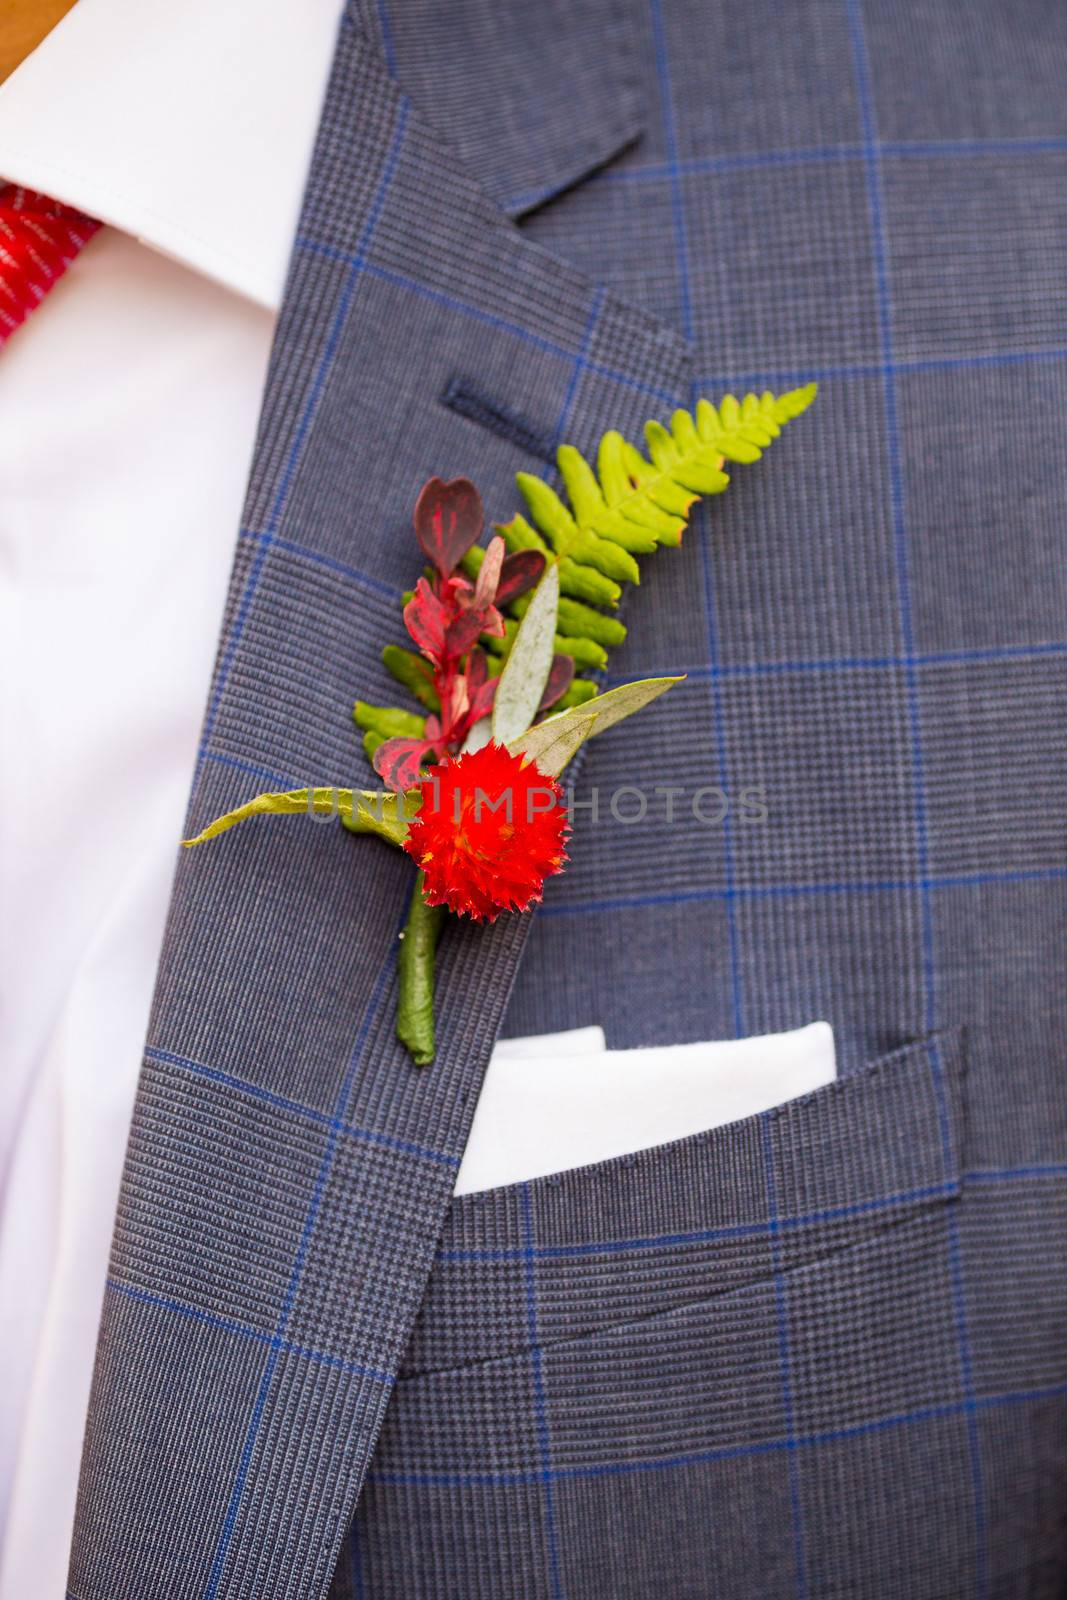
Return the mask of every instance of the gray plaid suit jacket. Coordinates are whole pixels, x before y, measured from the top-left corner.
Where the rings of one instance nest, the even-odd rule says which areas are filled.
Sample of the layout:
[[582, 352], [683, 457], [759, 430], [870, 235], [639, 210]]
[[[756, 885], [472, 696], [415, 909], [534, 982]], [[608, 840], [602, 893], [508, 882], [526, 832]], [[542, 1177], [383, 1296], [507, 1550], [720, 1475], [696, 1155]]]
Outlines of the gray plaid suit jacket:
[[[368, 779], [348, 718], [354, 693], [391, 698], [379, 659], [412, 572], [411, 499], [426, 476], [470, 473], [496, 516], [512, 510], [515, 469], [546, 471], [561, 436], [588, 450], [609, 425], [629, 433], [697, 393], [821, 380], [816, 410], [646, 575], [617, 672], [687, 671], [686, 686], [591, 750], [582, 781], [766, 787], [767, 825], [627, 827], [579, 813], [571, 865], [535, 917], [448, 931], [441, 952], [439, 1060], [415, 1072], [393, 1038], [394, 947], [411, 865], [384, 845], [276, 818], [180, 861], [120, 1201], [87, 1435], [69, 1587], [76, 1600], [628, 1600], [632, 1597], [1050, 1597], [1067, 1594], [1067, 1187], [1065, 758], [1067, 376], [1067, 12], [1057, 0], [749, 0], [745, 6], [698, 0], [392, 0], [345, 15], [281, 316], [190, 813], [196, 825], [265, 786]], [[452, 1202], [453, 1181], [493, 1037], [604, 1021], [614, 1046], [782, 1030], [820, 1016], [835, 1026], [843, 1076], [834, 1086], [766, 1115], [634, 1156]]]

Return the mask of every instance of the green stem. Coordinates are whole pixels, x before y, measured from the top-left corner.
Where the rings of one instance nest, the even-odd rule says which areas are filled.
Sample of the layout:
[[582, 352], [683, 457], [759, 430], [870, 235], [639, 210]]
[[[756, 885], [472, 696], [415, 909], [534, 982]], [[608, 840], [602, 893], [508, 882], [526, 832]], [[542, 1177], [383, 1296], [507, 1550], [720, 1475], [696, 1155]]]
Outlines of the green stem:
[[402, 932], [398, 959], [399, 991], [397, 1013], [397, 1035], [408, 1050], [415, 1064], [421, 1066], [430, 1064], [435, 1056], [434, 973], [436, 944], [444, 916], [444, 908], [428, 906], [424, 896], [424, 873], [418, 871], [406, 923]]

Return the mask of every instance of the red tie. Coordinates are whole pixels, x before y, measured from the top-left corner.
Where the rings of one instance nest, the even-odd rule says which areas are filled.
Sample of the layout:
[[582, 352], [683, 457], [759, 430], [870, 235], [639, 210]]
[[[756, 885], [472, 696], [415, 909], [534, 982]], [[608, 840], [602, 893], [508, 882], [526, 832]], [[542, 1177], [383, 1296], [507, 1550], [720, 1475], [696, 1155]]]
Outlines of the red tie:
[[101, 224], [76, 210], [18, 185], [0, 182], [0, 347], [44, 297]]

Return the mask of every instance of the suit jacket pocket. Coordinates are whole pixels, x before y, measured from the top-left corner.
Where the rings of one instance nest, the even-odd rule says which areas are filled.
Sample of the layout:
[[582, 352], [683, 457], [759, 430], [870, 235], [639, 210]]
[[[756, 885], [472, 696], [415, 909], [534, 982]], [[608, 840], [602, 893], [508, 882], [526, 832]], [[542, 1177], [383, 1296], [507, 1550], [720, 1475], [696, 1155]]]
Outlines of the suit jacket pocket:
[[[957, 1256], [964, 1055], [961, 1033], [927, 1037], [822, 1090], [755, 1118], [637, 1155], [454, 1201], [427, 1300], [385, 1419], [361, 1509], [360, 1536], [399, 1594], [486, 1597], [520, 1592], [515, 1573], [565, 1572], [552, 1592], [630, 1600], [794, 1596], [800, 1592], [891, 1600], [962, 1593], [974, 1561], [975, 1497]], [[441, 1547], [462, 1554], [462, 1582], [450, 1588], [436, 1565]], [[551, 1592], [532, 1580], [521, 1593]]]
[[874, 1269], [882, 1252], [924, 1240], [959, 1193], [965, 1053], [962, 1029], [915, 1041], [826, 1087], [773, 1110], [709, 1132], [543, 1179], [460, 1197], [451, 1206], [429, 1289], [402, 1367], [401, 1378], [458, 1368], [592, 1336], [605, 1330], [760, 1291], [785, 1275], [816, 1268], [848, 1250]]

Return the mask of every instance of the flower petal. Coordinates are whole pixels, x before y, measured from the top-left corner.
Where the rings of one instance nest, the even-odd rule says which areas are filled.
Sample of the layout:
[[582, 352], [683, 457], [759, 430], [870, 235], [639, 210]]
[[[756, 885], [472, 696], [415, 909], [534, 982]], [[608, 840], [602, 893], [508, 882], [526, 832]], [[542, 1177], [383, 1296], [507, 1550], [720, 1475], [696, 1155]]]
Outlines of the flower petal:
[[525, 910], [540, 900], [546, 877], [562, 870], [566, 857], [565, 843], [568, 827], [563, 790], [531, 761], [510, 754], [501, 744], [492, 742], [430, 767], [421, 782], [421, 807], [411, 823], [404, 847], [423, 870], [427, 903], [447, 907], [478, 920], [493, 920], [503, 910]]

